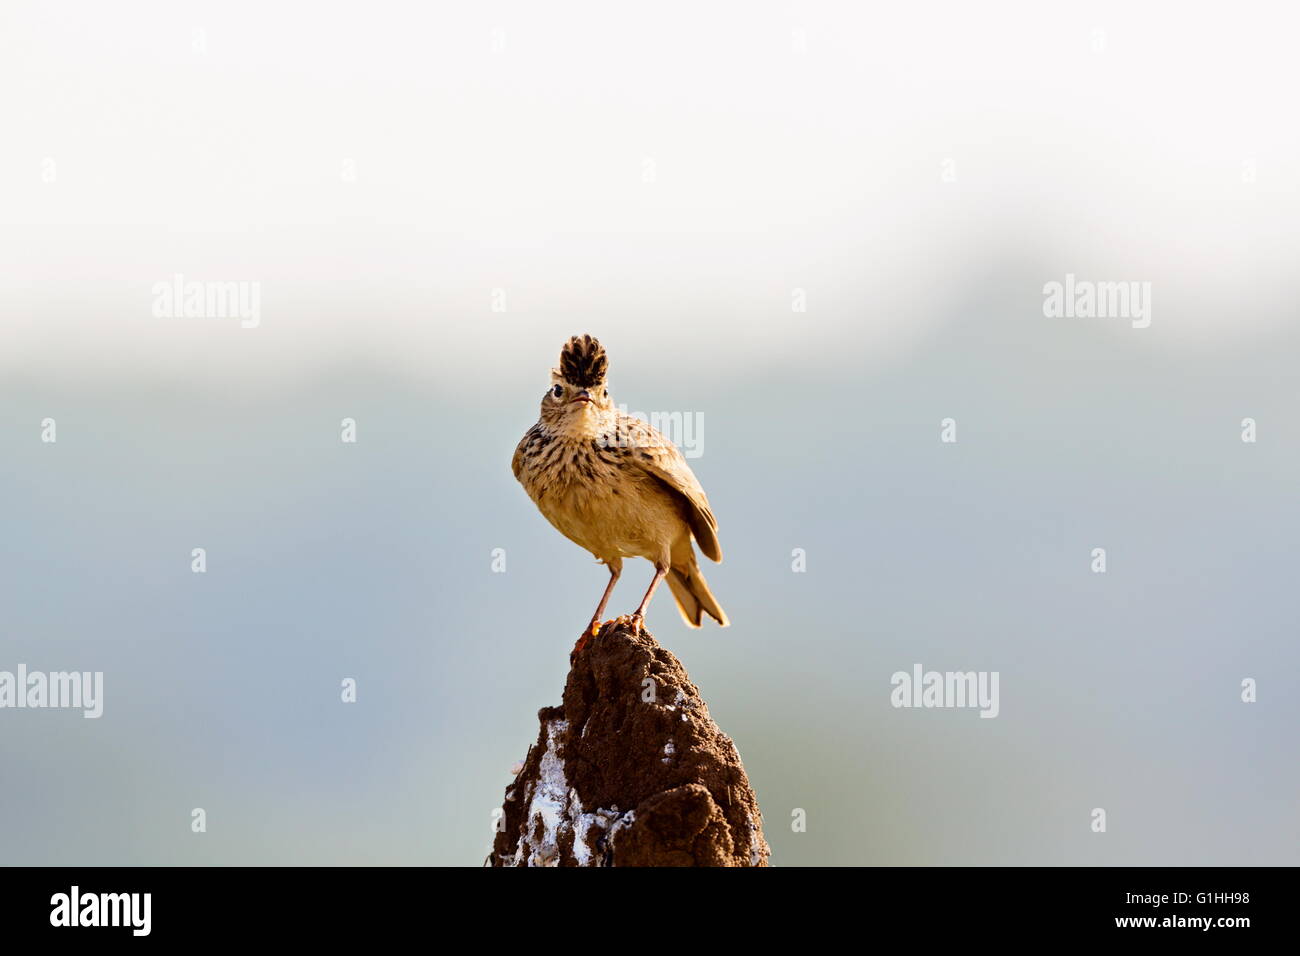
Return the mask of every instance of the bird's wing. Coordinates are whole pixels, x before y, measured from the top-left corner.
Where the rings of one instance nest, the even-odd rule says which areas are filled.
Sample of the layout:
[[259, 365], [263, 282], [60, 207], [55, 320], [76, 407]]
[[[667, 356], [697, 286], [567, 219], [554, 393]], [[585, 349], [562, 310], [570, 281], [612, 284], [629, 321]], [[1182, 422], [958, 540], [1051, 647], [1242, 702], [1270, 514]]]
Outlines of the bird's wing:
[[620, 414], [618, 418], [618, 434], [621, 448], [629, 461], [663, 483], [670, 490], [677, 493], [685, 500], [691, 529], [702, 552], [716, 563], [723, 559], [717, 535], [717, 523], [703, 489], [684, 458], [676, 446], [651, 425], [632, 416]]
[[540, 431], [540, 426], [535, 424], [524, 435], [516, 447], [512, 460], [512, 471], [516, 479], [520, 479], [523, 460], [528, 448]]

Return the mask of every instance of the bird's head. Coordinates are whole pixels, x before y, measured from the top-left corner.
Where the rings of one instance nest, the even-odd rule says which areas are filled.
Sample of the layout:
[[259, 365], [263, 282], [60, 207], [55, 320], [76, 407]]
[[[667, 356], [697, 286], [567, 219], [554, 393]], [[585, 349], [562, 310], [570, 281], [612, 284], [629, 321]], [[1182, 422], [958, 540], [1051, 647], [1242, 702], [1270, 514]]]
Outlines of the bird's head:
[[589, 335], [571, 337], [561, 351], [559, 367], [552, 370], [550, 386], [541, 403], [542, 421], [567, 429], [577, 428], [586, 423], [592, 423], [603, 413], [614, 407], [606, 385], [608, 362], [605, 350], [596, 339]]

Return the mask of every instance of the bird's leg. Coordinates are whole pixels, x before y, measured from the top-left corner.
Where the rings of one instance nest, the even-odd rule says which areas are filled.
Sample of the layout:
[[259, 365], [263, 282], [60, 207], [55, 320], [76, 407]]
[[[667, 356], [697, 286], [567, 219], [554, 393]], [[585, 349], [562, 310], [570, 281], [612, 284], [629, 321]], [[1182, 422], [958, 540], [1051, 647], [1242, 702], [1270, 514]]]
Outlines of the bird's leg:
[[632, 626], [638, 635], [644, 622], [644, 614], [659, 583], [665, 578], [668, 571], [668, 563], [659, 561], [655, 566], [655, 574], [640, 604], [632, 616]]
[[615, 585], [621, 574], [621, 566], [610, 565], [610, 579], [594, 614], [588, 630], [594, 637], [598, 632], [600, 623]]
[[616, 583], [621, 574], [621, 561], [617, 565], [609, 563], [610, 578], [599, 604], [590, 623], [578, 640], [570, 655], [572, 660], [586, 645], [589, 639], [597, 635], [599, 631], [600, 621]]

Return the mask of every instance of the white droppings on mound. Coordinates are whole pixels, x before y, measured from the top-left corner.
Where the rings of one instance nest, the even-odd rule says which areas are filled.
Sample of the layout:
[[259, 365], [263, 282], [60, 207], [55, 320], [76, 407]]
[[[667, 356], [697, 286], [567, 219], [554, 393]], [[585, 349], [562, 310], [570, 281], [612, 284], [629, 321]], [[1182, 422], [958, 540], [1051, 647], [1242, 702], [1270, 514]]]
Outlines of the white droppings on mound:
[[[609, 841], [623, 822], [625, 817], [631, 817], [632, 813], [623, 814], [615, 808], [610, 809], [598, 809], [590, 813], [577, 812], [574, 822], [575, 841], [574, 846], [574, 856], [580, 866], [592, 866], [593, 843], [596, 850], [600, 850], [600, 856], [593, 865], [600, 866], [605, 865], [604, 850]], [[592, 834], [592, 827], [597, 827], [600, 832]]]
[[609, 831], [609, 839], [612, 841], [615, 836], [622, 830], [632, 825], [635, 821], [635, 811], [631, 810], [622, 815], [613, 825]]
[[546, 726], [546, 749], [540, 758], [537, 779], [528, 796], [527, 832], [519, 838], [514, 859], [516, 865], [526, 860], [528, 866], [558, 866], [561, 858], [560, 839], [566, 833], [573, 833], [573, 856], [580, 867], [593, 865], [593, 851], [601, 851], [594, 865], [604, 865], [605, 846], [621, 828], [631, 823], [634, 815], [631, 811], [624, 813], [615, 808], [585, 811], [575, 791], [568, 785], [564, 762], [559, 753], [558, 737], [569, 728], [565, 720], [552, 720]]
[[548, 723], [546, 729], [547, 747], [540, 760], [538, 778], [525, 796], [528, 801], [527, 830], [519, 839], [515, 856], [516, 864], [525, 859], [526, 842], [531, 838], [531, 851], [527, 857], [528, 866], [553, 866], [559, 863], [558, 839], [566, 808], [569, 789], [562, 760], [558, 754], [557, 734], [567, 730], [567, 721], [556, 720]]
[[757, 824], [753, 820], [747, 813], [746, 818], [751, 837], [750, 852], [750, 866], [755, 868], [759, 866], [770, 857], [770, 849], [766, 843]]

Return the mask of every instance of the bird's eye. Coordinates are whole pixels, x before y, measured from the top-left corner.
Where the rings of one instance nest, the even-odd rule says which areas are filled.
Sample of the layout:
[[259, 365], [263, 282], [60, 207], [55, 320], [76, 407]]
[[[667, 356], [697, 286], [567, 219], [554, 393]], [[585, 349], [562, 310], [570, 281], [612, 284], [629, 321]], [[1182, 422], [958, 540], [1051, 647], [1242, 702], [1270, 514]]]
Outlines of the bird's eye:
[[563, 390], [562, 385], [556, 384], [552, 390], [552, 394], [553, 394], [555, 398], [559, 398], [563, 394]]
[[608, 398], [608, 391], [606, 388], [603, 392], [603, 397]]

